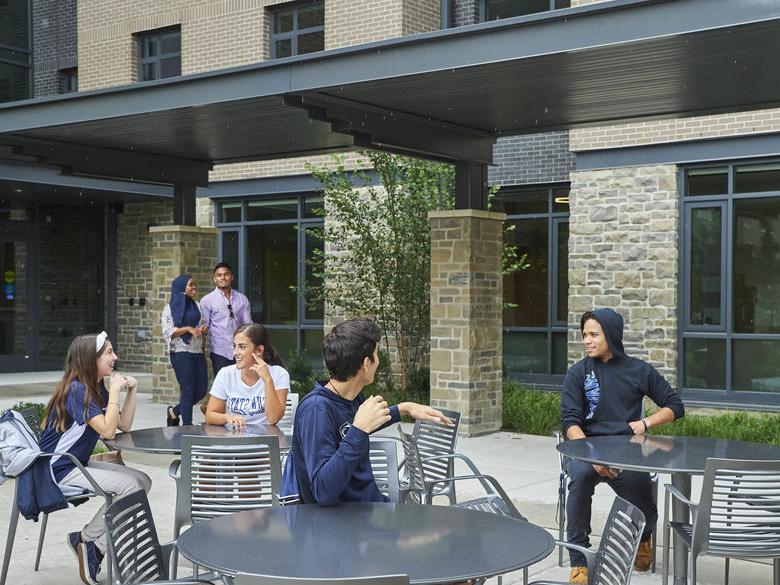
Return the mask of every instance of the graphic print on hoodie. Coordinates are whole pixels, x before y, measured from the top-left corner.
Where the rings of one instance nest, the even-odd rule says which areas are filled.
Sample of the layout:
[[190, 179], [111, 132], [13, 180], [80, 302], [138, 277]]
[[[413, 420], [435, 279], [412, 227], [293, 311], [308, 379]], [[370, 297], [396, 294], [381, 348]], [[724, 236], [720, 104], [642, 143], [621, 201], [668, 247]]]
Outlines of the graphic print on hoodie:
[[593, 416], [596, 409], [599, 403], [600, 395], [600, 387], [595, 372], [593, 370], [585, 377], [584, 386], [585, 395], [589, 406], [589, 410], [585, 420], [590, 420]]

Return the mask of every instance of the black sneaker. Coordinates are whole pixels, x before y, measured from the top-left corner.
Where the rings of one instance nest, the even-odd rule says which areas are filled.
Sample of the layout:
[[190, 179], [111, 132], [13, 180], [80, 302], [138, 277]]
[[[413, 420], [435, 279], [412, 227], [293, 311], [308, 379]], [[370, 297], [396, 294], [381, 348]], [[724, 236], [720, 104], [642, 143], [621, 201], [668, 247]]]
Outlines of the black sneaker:
[[94, 542], [80, 542], [78, 547], [79, 569], [80, 576], [85, 585], [99, 585], [97, 576], [101, 569], [101, 564], [104, 555], [98, 549]]

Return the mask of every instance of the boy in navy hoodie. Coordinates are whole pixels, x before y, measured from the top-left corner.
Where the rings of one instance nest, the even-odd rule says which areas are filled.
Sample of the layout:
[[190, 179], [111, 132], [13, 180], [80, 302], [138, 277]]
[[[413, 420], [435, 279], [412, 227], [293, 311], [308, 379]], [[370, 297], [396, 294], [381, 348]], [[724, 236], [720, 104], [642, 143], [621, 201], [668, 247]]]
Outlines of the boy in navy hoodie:
[[303, 503], [317, 503], [325, 506], [343, 502], [380, 502], [388, 499], [380, 493], [374, 479], [369, 458], [369, 435], [375, 431], [399, 421], [402, 414], [416, 419], [452, 424], [439, 410], [412, 402], [405, 402], [390, 407], [381, 396], [363, 397], [362, 388], [372, 383], [378, 366], [378, 350], [381, 333], [376, 323], [368, 319], [353, 319], [337, 324], [325, 338], [323, 344], [325, 363], [331, 377], [326, 383], [316, 382], [314, 388], [300, 401], [295, 415], [292, 447], [284, 469], [281, 493], [283, 497], [298, 496]]
[[[645, 433], [649, 428], [664, 425], [684, 416], [684, 408], [680, 397], [656, 369], [646, 362], [626, 355], [623, 346], [623, 317], [611, 309], [599, 309], [582, 314], [581, 329], [587, 357], [573, 365], [566, 374], [561, 401], [561, 418], [564, 435], [568, 439], [606, 435], [635, 435]], [[596, 485], [602, 481], [608, 483], [616, 493], [639, 508], [645, 515], [646, 525], [634, 567], [645, 572], [650, 566], [652, 555], [650, 537], [657, 520], [657, 509], [653, 501], [652, 484], [649, 473], [619, 470], [571, 459], [566, 466], [570, 479], [567, 506], [567, 539], [574, 544], [589, 547], [592, 496]], [[589, 583], [584, 554], [570, 549], [571, 572], [570, 583]], [[660, 409], [650, 416], [643, 417], [643, 399], [647, 395]]]

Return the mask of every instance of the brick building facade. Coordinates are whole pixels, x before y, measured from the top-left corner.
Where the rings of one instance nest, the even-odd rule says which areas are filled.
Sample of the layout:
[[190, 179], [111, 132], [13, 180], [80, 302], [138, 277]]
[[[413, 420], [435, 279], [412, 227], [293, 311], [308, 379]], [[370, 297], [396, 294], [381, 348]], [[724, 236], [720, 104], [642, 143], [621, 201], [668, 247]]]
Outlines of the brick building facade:
[[[764, 366], [736, 363], [757, 343], [770, 364], [780, 330], [768, 308], [777, 283], [726, 267], [720, 274], [699, 256], [696, 223], [704, 212], [720, 226], [732, 225], [720, 240], [724, 268], [729, 258], [746, 257], [774, 262], [775, 194], [772, 152], [736, 163], [729, 157], [730, 145], [780, 132], [780, 108], [594, 127], [499, 138], [488, 181], [499, 188], [495, 207], [515, 229], [510, 234], [528, 261], [528, 268], [493, 285], [519, 307], [503, 311], [503, 336], [479, 335], [512, 376], [540, 385], [558, 387], [567, 366], [580, 357], [578, 322], [580, 312], [599, 306], [613, 306], [626, 316], [628, 352], [649, 361], [695, 401], [769, 407], [780, 373]], [[287, 42], [319, 42], [327, 50], [436, 30], [444, 24], [458, 28], [501, 16], [488, 0], [325, 0], [319, 3], [270, 0], [171, 1], [160, 3], [110, 0], [32, 1], [36, 98], [62, 91], [76, 68], [80, 92], [140, 81], [143, 39], [162, 31], [178, 31], [180, 74], [185, 75], [267, 61]], [[328, 163], [328, 156], [218, 165], [210, 174], [212, 187], [197, 199], [198, 236], [176, 235], [202, 250], [194, 264], [201, 273], [201, 295], [211, 287], [206, 260], [228, 259], [235, 263], [240, 288], [252, 296], [257, 318], [270, 324], [282, 350], [299, 350], [316, 360], [323, 329], [335, 315], [308, 313], [294, 293], [283, 297], [294, 312], [272, 307], [266, 289], [273, 285], [265, 273], [289, 274], [289, 279], [273, 290], [279, 296], [302, 284], [300, 265], [315, 244], [304, 235], [317, 221], [307, 210], [318, 195], [316, 183], [306, 181], [306, 162]], [[170, 200], [132, 200], [109, 209], [116, 226], [115, 299], [116, 339], [127, 369], [150, 370], [153, 363], [160, 396], [176, 393], [159, 354], [159, 310], [166, 286], [154, 273], [159, 230], [173, 223]], [[432, 327], [432, 360], [438, 364], [431, 381], [440, 399], [449, 393], [457, 403], [460, 391], [486, 392], [492, 405], [500, 404], [498, 382], [491, 380], [487, 391], [471, 380], [472, 356], [460, 357], [445, 326]], [[434, 223], [460, 222], [468, 244], [481, 245], [469, 229], [488, 229], [496, 220], [481, 218], [433, 218]], [[690, 177], [715, 176], [726, 167], [725, 188], [693, 195]], [[458, 293], [442, 293], [456, 313], [481, 293], [464, 284]], [[474, 433], [500, 425], [500, 406], [490, 414], [468, 414]], [[465, 358], [464, 388], [455, 388], [440, 367]], [[735, 183], [749, 172], [763, 180], [750, 202]], [[707, 374], [713, 354], [729, 363], [721, 375]], [[703, 159], [700, 146], [716, 144], [723, 154]], [[570, 0], [572, 8], [594, 3], [587, 0]], [[455, 273], [470, 273], [467, 258]], [[347, 167], [358, 166], [356, 156], [348, 155]], [[764, 219], [748, 206], [761, 206]], [[476, 332], [485, 325], [469, 321]], [[680, 155], [679, 144], [693, 152]]]

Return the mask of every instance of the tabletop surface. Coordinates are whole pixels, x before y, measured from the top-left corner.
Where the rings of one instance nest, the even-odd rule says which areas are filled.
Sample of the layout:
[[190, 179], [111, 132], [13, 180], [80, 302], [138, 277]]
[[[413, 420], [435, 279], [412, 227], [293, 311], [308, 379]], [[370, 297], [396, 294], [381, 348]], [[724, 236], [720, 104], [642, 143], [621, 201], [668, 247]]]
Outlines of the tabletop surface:
[[682, 436], [630, 435], [592, 437], [565, 441], [557, 445], [557, 449], [564, 455], [579, 460], [626, 469], [672, 473], [703, 474], [707, 458], [718, 458], [760, 460], [773, 460], [780, 459], [780, 448], [770, 445], [732, 440]]
[[277, 577], [339, 579], [407, 573], [411, 583], [421, 584], [464, 580], [468, 578], [487, 577], [516, 570], [542, 560], [553, 551], [554, 541], [547, 531], [530, 523], [489, 513], [444, 506], [380, 503], [350, 503], [329, 507], [298, 505], [247, 511], [214, 519], [194, 526], [182, 534], [178, 541], [179, 550], [186, 558], [208, 568], [231, 574], [239, 572]]
[[133, 430], [117, 434], [114, 439], [104, 441], [113, 449], [159, 453], [181, 454], [181, 437], [185, 435], [196, 436], [223, 437], [254, 436], [278, 436], [280, 449], [285, 450], [291, 441], [292, 430], [288, 428], [280, 428], [274, 425], [247, 425], [245, 429], [240, 431], [229, 429], [223, 426], [202, 424], [170, 427], [161, 427]]

